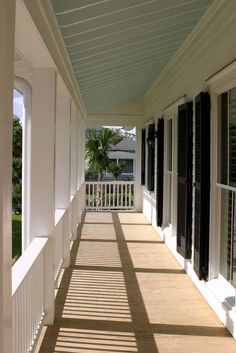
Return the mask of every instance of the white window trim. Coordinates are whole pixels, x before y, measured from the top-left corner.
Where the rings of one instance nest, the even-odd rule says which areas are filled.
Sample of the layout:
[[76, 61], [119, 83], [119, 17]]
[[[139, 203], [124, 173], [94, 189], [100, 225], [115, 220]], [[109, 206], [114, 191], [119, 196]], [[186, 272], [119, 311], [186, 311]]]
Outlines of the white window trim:
[[[175, 114], [170, 114], [164, 121], [164, 175], [164, 179], [163, 192], [165, 196], [164, 195], [163, 202], [163, 224], [168, 227], [172, 226], [174, 214], [173, 216], [173, 209], [174, 201], [173, 197], [174, 187], [174, 182], [173, 178], [174, 174], [173, 168], [174, 160], [173, 146], [174, 140], [174, 118]], [[171, 150], [172, 156], [172, 171], [170, 171], [168, 167], [169, 160], [169, 147], [170, 149], [169, 142], [170, 144], [169, 137], [168, 124], [172, 119], [172, 152]], [[170, 218], [169, 215], [169, 207], [171, 210], [171, 216]], [[171, 177], [171, 186], [170, 188], [169, 177]], [[171, 193], [171, 199], [170, 201], [169, 193]]]
[[218, 171], [219, 163], [218, 158], [219, 154], [218, 147], [218, 123], [219, 119], [218, 98], [221, 94], [235, 87], [236, 87], [236, 61], [207, 80], [211, 95], [211, 138], [211, 182], [210, 211], [210, 226], [209, 267], [209, 280], [214, 280], [222, 283], [222, 278], [227, 284], [227, 296], [230, 296], [230, 294], [234, 288], [226, 279], [224, 279], [220, 273], [220, 249], [221, 215], [221, 189], [224, 189], [236, 192], [236, 187], [231, 187], [231, 186], [222, 184], [218, 182]]
[[30, 84], [24, 79], [20, 77], [14, 76], [14, 86], [23, 96], [23, 117], [22, 156], [22, 252], [26, 250], [30, 243], [30, 216], [31, 204], [30, 200], [31, 190], [31, 125], [32, 103], [32, 89]]
[[[164, 176], [165, 176], [167, 171], [167, 142], [168, 144], [167, 138], [167, 134], [166, 121], [172, 118], [172, 190], [171, 211], [171, 223], [167, 229], [171, 228], [172, 237], [176, 240], [177, 230], [177, 184], [178, 180], [177, 165], [177, 143], [178, 121], [178, 106], [187, 103], [187, 97], [188, 96], [184, 95], [171, 104], [163, 110], [163, 114], [165, 127], [164, 136]], [[163, 215], [163, 219], [166, 223], [167, 215], [167, 211], [165, 198], [164, 196]], [[168, 187], [166, 178], [164, 177], [164, 189], [163, 190], [165, 195]]]

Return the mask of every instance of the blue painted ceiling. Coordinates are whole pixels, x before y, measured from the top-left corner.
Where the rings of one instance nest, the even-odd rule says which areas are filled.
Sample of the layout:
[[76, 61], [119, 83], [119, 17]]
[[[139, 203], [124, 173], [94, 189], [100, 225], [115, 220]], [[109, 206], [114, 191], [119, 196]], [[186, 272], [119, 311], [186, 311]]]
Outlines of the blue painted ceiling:
[[63, 39], [85, 104], [88, 112], [96, 112], [115, 105], [142, 97], [151, 85], [158, 77], [178, 49], [191, 32], [214, 0], [51, 0], [57, 23]]

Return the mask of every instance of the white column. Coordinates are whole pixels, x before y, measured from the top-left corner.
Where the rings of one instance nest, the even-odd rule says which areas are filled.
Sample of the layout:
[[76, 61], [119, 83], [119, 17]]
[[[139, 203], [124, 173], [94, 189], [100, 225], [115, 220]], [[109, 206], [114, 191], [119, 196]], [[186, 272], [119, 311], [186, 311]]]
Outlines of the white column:
[[70, 121], [71, 105], [71, 101], [70, 97], [66, 96], [58, 96], [56, 106], [56, 140], [55, 173], [55, 209], [62, 209], [66, 210], [66, 214], [64, 214], [63, 229], [63, 267], [69, 267], [70, 263], [70, 235], [69, 212], [68, 208], [70, 204]]
[[83, 208], [83, 199], [84, 201], [83, 195], [84, 191], [83, 182], [84, 175], [83, 174], [84, 157], [83, 153], [84, 137], [83, 139], [84, 133], [82, 121], [82, 120], [79, 116], [78, 123], [78, 150], [77, 169], [77, 194], [78, 214], [78, 223], [82, 222], [81, 221], [81, 217]]
[[77, 169], [78, 149], [78, 125], [77, 114], [75, 108], [72, 103], [71, 118], [71, 185], [70, 192], [71, 196], [75, 195], [77, 190]]
[[12, 192], [12, 148], [13, 100], [13, 83], [14, 61], [14, 43], [15, 21], [15, 0], [1, 0], [0, 3], [0, 90], [0, 253], [1, 251], [0, 260], [0, 352], [8, 353], [12, 353], [12, 307], [11, 284], [11, 240], [12, 242], [11, 228], [12, 204], [11, 206]]
[[55, 180], [55, 209], [67, 209], [70, 203], [70, 97], [61, 97], [57, 97], [56, 114], [56, 147]]
[[82, 132], [82, 122], [80, 117], [79, 116], [78, 123], [78, 163], [77, 180], [77, 188], [78, 190], [80, 186], [82, 181], [82, 151], [83, 147]]
[[43, 69], [33, 69], [32, 101], [32, 143], [31, 166], [32, 173], [31, 178], [31, 239], [37, 236], [48, 236], [51, 232], [54, 226], [55, 213], [54, 202], [54, 170], [55, 148], [55, 134], [56, 80], [56, 73], [54, 69], [50, 68]]
[[81, 163], [80, 167], [81, 173], [81, 183], [83, 184], [81, 196], [81, 212], [83, 212], [85, 204], [85, 183], [84, 185], [85, 177], [85, 133], [86, 127], [85, 129], [85, 124], [84, 120], [81, 119]]
[[[55, 128], [56, 106], [56, 71], [52, 68], [33, 69], [32, 92], [32, 142], [31, 167], [31, 239], [38, 236], [45, 236], [50, 237], [55, 223], [55, 174], [54, 170], [55, 156]], [[45, 271], [45, 280], [47, 284], [45, 288], [45, 305], [47, 309], [46, 324], [52, 324], [54, 320], [54, 258], [52, 242], [50, 239], [50, 253], [47, 252]]]
[[136, 127], [136, 135], [135, 154], [135, 189], [135, 210], [137, 211], [141, 211], [142, 209], [142, 196], [141, 177], [141, 127], [142, 126], [138, 125]]
[[[71, 116], [71, 176], [70, 180], [71, 180], [70, 192], [71, 200], [75, 197], [77, 198], [77, 180], [78, 158], [78, 128], [77, 111], [72, 101]], [[77, 223], [78, 205], [77, 201], [73, 200], [71, 210], [71, 224], [72, 240], [76, 240], [77, 236]]]

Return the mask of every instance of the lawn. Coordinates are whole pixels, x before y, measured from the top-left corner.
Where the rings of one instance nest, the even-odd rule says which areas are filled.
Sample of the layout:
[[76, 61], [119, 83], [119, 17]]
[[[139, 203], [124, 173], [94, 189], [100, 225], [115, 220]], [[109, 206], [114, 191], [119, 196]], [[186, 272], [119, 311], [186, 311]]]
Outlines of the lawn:
[[12, 255], [13, 263], [20, 257], [21, 253], [21, 215], [17, 215], [13, 214], [12, 217]]

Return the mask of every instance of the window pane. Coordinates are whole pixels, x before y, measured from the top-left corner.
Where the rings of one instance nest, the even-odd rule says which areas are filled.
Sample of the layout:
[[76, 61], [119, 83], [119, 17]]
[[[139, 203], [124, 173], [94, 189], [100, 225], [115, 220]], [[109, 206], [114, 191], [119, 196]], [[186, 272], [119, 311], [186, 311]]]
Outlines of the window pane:
[[228, 93], [222, 93], [220, 97], [220, 120], [219, 124], [220, 130], [220, 153], [220, 158], [219, 163], [220, 161], [219, 170], [219, 175], [220, 179], [219, 182], [223, 184], [228, 184]]
[[232, 191], [222, 189], [221, 196], [221, 230], [220, 253], [220, 273], [228, 280], [230, 280], [231, 264], [231, 245], [232, 223], [232, 210], [233, 212], [232, 205]]
[[232, 282], [231, 280], [232, 285], [236, 288], [236, 201], [235, 203], [236, 199], [234, 196], [234, 217], [233, 215], [234, 221], [233, 229], [232, 240], [232, 272], [231, 277], [232, 275]]
[[167, 217], [167, 221], [170, 225], [171, 223], [171, 213], [172, 197], [172, 174], [168, 173], [167, 175], [168, 185], [168, 195], [167, 193], [168, 201]]
[[119, 162], [124, 162], [125, 164], [124, 169], [123, 167], [123, 172], [121, 173], [131, 173], [132, 175], [133, 171], [133, 160], [131, 159], [120, 159]]
[[229, 91], [229, 184], [232, 186], [236, 186], [236, 88], [235, 88]]

